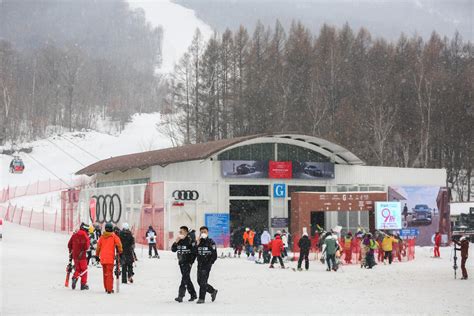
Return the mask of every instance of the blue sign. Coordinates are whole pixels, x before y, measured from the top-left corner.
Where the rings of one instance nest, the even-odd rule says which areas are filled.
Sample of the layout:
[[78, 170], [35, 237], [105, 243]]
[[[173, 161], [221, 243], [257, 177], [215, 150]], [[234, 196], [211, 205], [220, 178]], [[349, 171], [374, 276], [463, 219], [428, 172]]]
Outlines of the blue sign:
[[209, 237], [213, 239], [218, 246], [228, 247], [230, 241], [229, 214], [219, 213], [209, 213], [205, 215], [205, 224], [209, 230]]
[[419, 229], [417, 228], [413, 228], [409, 229], [401, 229], [400, 232], [400, 237], [404, 237], [415, 236], [415, 237], [419, 235]]
[[284, 198], [286, 195], [286, 185], [284, 184], [274, 184], [273, 187], [273, 197], [276, 198]]

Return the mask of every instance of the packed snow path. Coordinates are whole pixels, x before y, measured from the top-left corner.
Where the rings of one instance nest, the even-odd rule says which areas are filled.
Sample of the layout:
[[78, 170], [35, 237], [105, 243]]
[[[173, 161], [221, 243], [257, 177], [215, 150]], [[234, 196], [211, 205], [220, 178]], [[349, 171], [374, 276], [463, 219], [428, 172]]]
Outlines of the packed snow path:
[[[430, 259], [429, 248], [418, 250], [415, 262], [389, 265], [378, 265], [372, 270], [361, 269], [356, 266], [346, 266], [336, 273], [325, 271], [325, 267], [318, 262], [312, 260], [309, 272], [294, 272], [290, 269], [269, 269], [267, 265], [257, 265], [244, 259], [218, 259], [211, 273], [210, 283], [219, 290], [217, 300], [211, 304], [209, 297], [204, 305], [197, 305], [186, 301], [180, 304], [174, 301], [177, 294], [180, 277], [175, 255], [169, 252], [161, 252], [162, 259], [148, 259], [146, 250], [136, 249], [139, 260], [135, 269], [135, 283], [131, 285], [121, 285], [120, 294], [106, 295], [102, 283], [102, 269], [89, 267], [89, 291], [72, 290], [64, 287], [68, 236], [30, 229], [5, 222], [4, 239], [0, 242], [1, 270], [1, 315], [22, 314], [134, 314], [248, 314], [249, 310], [254, 314], [292, 315], [299, 314], [379, 314], [472, 315], [474, 309], [472, 297], [473, 291], [473, 281], [454, 280], [449, 248], [442, 249], [442, 259]], [[469, 272], [474, 279], [474, 268], [473, 259], [469, 259]], [[192, 271], [192, 280], [197, 287], [195, 264]]]

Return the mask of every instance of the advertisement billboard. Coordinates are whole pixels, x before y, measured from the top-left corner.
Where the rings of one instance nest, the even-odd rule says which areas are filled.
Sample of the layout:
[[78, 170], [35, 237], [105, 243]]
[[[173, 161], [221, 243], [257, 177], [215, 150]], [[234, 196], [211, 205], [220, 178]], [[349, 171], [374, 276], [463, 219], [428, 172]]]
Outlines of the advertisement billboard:
[[227, 160], [225, 161], [221, 161], [221, 168], [222, 176], [226, 178], [268, 178], [268, 162], [263, 161], [245, 160]]
[[209, 237], [213, 239], [218, 246], [228, 247], [230, 239], [230, 230], [229, 226], [230, 220], [229, 214], [219, 213], [206, 213], [205, 216], [205, 224], [209, 230]]
[[450, 229], [449, 214], [449, 190], [443, 187], [429, 186], [395, 186], [389, 188], [389, 201], [396, 201], [401, 203], [401, 210], [402, 228], [408, 229], [411, 228], [418, 228], [419, 232], [417, 239], [417, 245], [424, 246], [432, 246], [432, 236], [438, 231], [442, 234], [448, 234]]
[[292, 162], [290, 161], [270, 161], [269, 163], [269, 167], [268, 174], [269, 178], [282, 179], [291, 179], [292, 177]]
[[326, 179], [335, 177], [334, 164], [329, 162], [293, 162], [293, 178], [300, 179], [309, 179], [307, 180], [316, 179]]
[[401, 202], [375, 202], [376, 229], [387, 230], [397, 230], [402, 228]]

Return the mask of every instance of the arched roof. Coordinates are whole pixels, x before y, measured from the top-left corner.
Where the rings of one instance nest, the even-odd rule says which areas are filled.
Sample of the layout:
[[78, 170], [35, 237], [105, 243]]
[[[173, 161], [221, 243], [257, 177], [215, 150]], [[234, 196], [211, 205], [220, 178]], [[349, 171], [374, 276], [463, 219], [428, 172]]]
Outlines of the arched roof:
[[99, 161], [79, 170], [76, 174], [82, 174], [91, 175], [99, 173], [107, 173], [115, 171], [124, 171], [135, 168], [144, 169], [156, 165], [165, 166], [169, 164], [187, 161], [207, 159], [228, 149], [252, 143], [265, 142], [288, 142], [296, 145], [300, 145], [318, 152], [330, 158], [335, 162], [340, 164], [361, 165], [365, 163], [351, 152], [339, 145], [321, 138], [305, 135], [286, 133], [280, 133], [278, 134], [260, 134], [234, 138], [220, 140], [203, 143], [185, 145], [177, 147], [162, 149], [119, 156]]

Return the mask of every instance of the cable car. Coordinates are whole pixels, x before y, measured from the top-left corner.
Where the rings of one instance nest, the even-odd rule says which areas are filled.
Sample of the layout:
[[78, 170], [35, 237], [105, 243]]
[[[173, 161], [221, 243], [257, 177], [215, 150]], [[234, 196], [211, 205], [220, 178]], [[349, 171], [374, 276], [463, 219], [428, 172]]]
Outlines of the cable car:
[[10, 164], [10, 172], [16, 174], [20, 174], [24, 172], [25, 166], [22, 160], [19, 156], [14, 156]]

